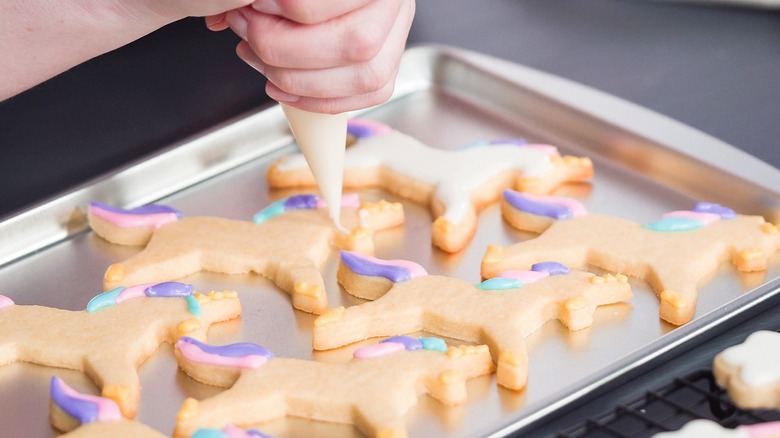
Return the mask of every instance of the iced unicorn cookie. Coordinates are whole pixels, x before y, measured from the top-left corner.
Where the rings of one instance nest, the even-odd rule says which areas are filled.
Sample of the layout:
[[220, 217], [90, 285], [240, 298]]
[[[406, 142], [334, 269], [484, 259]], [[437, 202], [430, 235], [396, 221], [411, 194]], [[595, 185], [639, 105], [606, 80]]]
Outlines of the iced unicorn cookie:
[[443, 340], [434, 338], [412, 339], [399, 339], [358, 349], [353, 360], [345, 364], [325, 363], [289, 358], [274, 358], [268, 350], [253, 344], [238, 344], [223, 346], [211, 346], [183, 337], [176, 345], [176, 353], [180, 366], [188, 375], [201, 382], [230, 388], [215, 396], [201, 401], [190, 399], [185, 401], [177, 417], [174, 437], [189, 437], [198, 427], [220, 427], [229, 422], [239, 425], [259, 423], [287, 416], [300, 417], [323, 421], [353, 424], [366, 434], [378, 437], [406, 437], [404, 415], [415, 403], [420, 394], [427, 393], [441, 402], [450, 405], [465, 402], [467, 397], [465, 383], [466, 379], [491, 373], [493, 366], [486, 346], [447, 347]]
[[[547, 194], [563, 183], [589, 180], [593, 175], [593, 166], [590, 159], [559, 155], [555, 147], [546, 145], [526, 145], [511, 141], [490, 142], [456, 151], [446, 151], [428, 146], [411, 137], [380, 123], [363, 119], [354, 119], [349, 122], [348, 133], [357, 140], [345, 153], [344, 187], [357, 188], [378, 186], [398, 195], [429, 206], [436, 218], [432, 230], [433, 244], [445, 251], [455, 252], [465, 247], [475, 232], [477, 224], [477, 214], [483, 207], [496, 201], [502, 189], [508, 187], [540, 194]], [[281, 158], [268, 169], [268, 182], [273, 187], [306, 187], [315, 185], [302, 154]]]
[[743, 343], [726, 349], [715, 357], [713, 365], [713, 370], [717, 383], [722, 387], [726, 388], [729, 395], [736, 405], [745, 409], [780, 409], [780, 352], [780, 333], [769, 331], [760, 331], [750, 334]]
[[104, 285], [106, 290], [121, 285], [178, 279], [200, 271], [209, 271], [232, 274], [255, 272], [268, 278], [292, 296], [292, 304], [297, 309], [317, 314], [327, 309], [327, 297], [319, 267], [328, 257], [332, 246], [373, 252], [372, 232], [400, 225], [403, 221], [403, 211], [400, 204], [383, 201], [360, 203], [356, 195], [345, 195], [342, 223], [352, 231], [347, 234], [338, 231], [328, 216], [323, 202], [315, 195], [295, 195], [276, 202], [257, 214], [252, 222], [212, 217], [197, 217], [178, 219], [179, 214], [175, 212], [162, 212], [163, 206], [125, 211], [94, 203], [90, 206], [89, 219], [93, 230], [107, 240], [119, 243], [146, 244], [145, 249], [123, 262], [111, 265], [105, 274]]
[[0, 296], [0, 366], [16, 362], [24, 362], [83, 371], [102, 389], [102, 395], [116, 401], [125, 417], [131, 418], [135, 416], [140, 393], [140, 385], [137, 369], [163, 342], [174, 342], [184, 335], [204, 340], [208, 329], [212, 324], [238, 317], [242, 310], [235, 291], [213, 291], [206, 294], [195, 293], [192, 285], [172, 282], [117, 288], [94, 297], [83, 311], [73, 311], [33, 305], [16, 305], [5, 296]]
[[733, 210], [711, 203], [698, 203], [691, 211], [672, 211], [656, 222], [642, 224], [616, 217], [592, 214], [587, 214], [583, 206], [573, 199], [536, 197], [507, 190], [502, 199], [502, 212], [505, 219], [516, 228], [542, 234], [536, 238], [505, 247], [489, 245], [482, 261], [480, 274], [487, 279], [510, 269], [528, 269], [534, 262], [553, 259], [574, 267], [591, 265], [637, 277], [646, 280], [660, 297], [660, 318], [676, 325], [682, 325], [692, 319], [697, 299], [697, 283], [720, 264], [730, 259], [740, 272], [766, 270], [768, 258], [780, 247], [780, 234], [777, 227], [758, 216], [737, 215]]
[[68, 433], [61, 437], [74, 438], [134, 438], [138, 437], [153, 438], [165, 438], [165, 435], [143, 424], [124, 418], [121, 413], [119, 407], [114, 400], [104, 397], [80, 393], [69, 386], [60, 378], [53, 376], [51, 380], [50, 389], [51, 402], [49, 411], [51, 424], [57, 429]]
[[736, 429], [729, 429], [721, 426], [716, 422], [704, 419], [698, 419], [687, 423], [684, 427], [679, 430], [671, 432], [665, 432], [654, 435], [653, 438], [777, 438], [780, 434], [780, 422], [772, 422], [738, 426]]
[[571, 271], [565, 266], [555, 262], [538, 263], [529, 271], [511, 271], [477, 285], [456, 278], [428, 275], [419, 266], [411, 267], [406, 263], [385, 262], [342, 250], [338, 278], [348, 292], [377, 300], [356, 306], [335, 308], [317, 318], [314, 323], [313, 346], [316, 350], [330, 349], [372, 337], [399, 335], [423, 330], [439, 335], [471, 342], [487, 344], [497, 364], [497, 380], [500, 385], [513, 389], [521, 389], [527, 385], [528, 359], [524, 339], [547, 321], [557, 319], [572, 331], [591, 326], [595, 307], [625, 300], [631, 297], [630, 287], [625, 276], [619, 274], [600, 276], [578, 271]]

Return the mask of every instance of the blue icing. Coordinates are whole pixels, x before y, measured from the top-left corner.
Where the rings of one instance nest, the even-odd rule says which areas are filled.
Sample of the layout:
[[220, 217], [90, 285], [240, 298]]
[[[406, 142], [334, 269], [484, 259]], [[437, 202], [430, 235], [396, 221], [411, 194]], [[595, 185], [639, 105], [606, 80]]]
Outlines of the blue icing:
[[116, 304], [118, 295], [126, 288], [121, 286], [116, 288], [100, 294], [94, 297], [88, 302], [86, 310], [90, 313], [95, 312], [104, 308], [109, 307]]
[[562, 263], [554, 261], [547, 261], [543, 262], [536, 263], [531, 266], [531, 271], [542, 272], [546, 272], [550, 275], [564, 275], [570, 273], [570, 268]]
[[188, 311], [192, 314], [196, 316], [201, 316], [203, 311], [202, 312], [202, 307], [200, 303], [194, 295], [188, 295], [184, 297], [187, 303]]
[[399, 343], [403, 344], [406, 350], [410, 351], [414, 351], [423, 349], [423, 343], [418, 339], [413, 337], [407, 336], [397, 336], [389, 338], [380, 341], [380, 343], [386, 343], [390, 342]]
[[572, 210], [564, 205], [547, 202], [539, 202], [510, 189], [505, 189], [503, 193], [504, 199], [513, 207], [518, 210], [526, 212], [531, 214], [549, 217], [558, 220], [571, 218], [573, 214]]
[[281, 214], [285, 212], [284, 206], [286, 199], [282, 199], [284, 200], [277, 201], [273, 203], [254, 215], [253, 222], [257, 224], [264, 222], [276, 216]]
[[482, 147], [488, 146], [505, 145], [524, 146], [528, 144], [526, 140], [522, 138], [516, 139], [503, 139], [487, 141], [481, 140], [468, 143], [458, 148], [458, 150], [463, 150]]
[[690, 231], [702, 227], [703, 223], [700, 221], [695, 219], [680, 217], [666, 217], [651, 223], [644, 224], [645, 228], [653, 231], [664, 232], [671, 232]]
[[224, 438], [228, 436], [219, 429], [206, 428], [202, 428], [197, 430], [194, 434], [191, 435], [191, 438]]
[[704, 202], [698, 202], [694, 207], [692, 211], [702, 213], [707, 213], [718, 214], [722, 219], [727, 220], [736, 218], [736, 212], [729, 208], [716, 203]]
[[506, 278], [496, 277], [484, 281], [476, 286], [480, 289], [491, 291], [514, 289], [520, 288], [523, 284], [521, 280], [517, 279], [512, 279]]
[[421, 343], [423, 349], [432, 351], [447, 352], [447, 346], [446, 342], [442, 339], [434, 337], [421, 337], [419, 340]]

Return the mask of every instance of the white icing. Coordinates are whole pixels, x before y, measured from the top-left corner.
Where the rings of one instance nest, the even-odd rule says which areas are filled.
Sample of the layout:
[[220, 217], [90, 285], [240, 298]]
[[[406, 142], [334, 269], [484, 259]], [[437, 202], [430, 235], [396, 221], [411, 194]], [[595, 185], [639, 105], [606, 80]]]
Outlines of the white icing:
[[318, 185], [319, 189], [328, 208], [329, 215], [337, 226], [344, 231], [340, 223], [340, 214], [344, 165], [344, 151], [347, 133], [347, 113], [334, 115], [314, 113], [302, 110], [282, 104], [283, 110], [293, 133]]
[[772, 384], [780, 382], [780, 333], [769, 331], [757, 331], [748, 336], [744, 343], [725, 349], [721, 354], [721, 358], [731, 365], [740, 368], [742, 380], [749, 386], [758, 386]]
[[[376, 167], [381, 165], [410, 177], [436, 186], [434, 196], [446, 206], [444, 217], [454, 223], [459, 223], [465, 216], [470, 204], [470, 195], [475, 188], [486, 181], [504, 171], [513, 170], [519, 171], [525, 177], [536, 177], [544, 175], [552, 166], [549, 157], [545, 153], [534, 148], [514, 145], [493, 145], [453, 151], [442, 150], [428, 146], [409, 136], [397, 131], [385, 134], [361, 139], [346, 151], [345, 164], [346, 169], [364, 169]], [[279, 162], [279, 170], [298, 169], [306, 165], [303, 157], [299, 154], [285, 157]]]
[[727, 429], [712, 421], [703, 419], [697, 419], [688, 423], [681, 429], [677, 431], [659, 433], [653, 436], [653, 438], [742, 438], [751, 438], [749, 432], [739, 429]]

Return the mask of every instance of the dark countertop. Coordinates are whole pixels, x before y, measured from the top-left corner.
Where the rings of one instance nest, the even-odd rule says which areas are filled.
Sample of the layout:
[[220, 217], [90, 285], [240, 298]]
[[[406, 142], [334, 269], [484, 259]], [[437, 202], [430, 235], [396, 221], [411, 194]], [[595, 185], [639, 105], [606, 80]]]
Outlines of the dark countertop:
[[[518, 62], [600, 89], [671, 117], [715, 136], [780, 168], [780, 153], [777, 149], [780, 130], [780, 12], [734, 7], [709, 7], [659, 2], [619, 0], [493, 0], [485, 3], [472, 0], [419, 0], [416, 20], [410, 36], [410, 44], [439, 43], [462, 47]], [[128, 46], [77, 67], [52, 80], [0, 104], [0, 218], [80, 184], [103, 173], [143, 157], [175, 141], [254, 108], [270, 104], [263, 92], [264, 79], [237, 59], [233, 51], [238, 39], [231, 32], [213, 33], [206, 30], [201, 19], [188, 19], [174, 24]]]

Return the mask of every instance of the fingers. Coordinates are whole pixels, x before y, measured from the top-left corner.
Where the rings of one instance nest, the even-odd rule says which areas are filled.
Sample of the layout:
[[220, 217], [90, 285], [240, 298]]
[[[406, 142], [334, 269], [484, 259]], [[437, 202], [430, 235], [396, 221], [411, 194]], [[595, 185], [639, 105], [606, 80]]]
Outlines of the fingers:
[[337, 17], [363, 7], [376, 0], [341, 0], [337, 1], [307, 0], [255, 0], [251, 6], [258, 11], [267, 14], [282, 16], [292, 21], [303, 24], [309, 24], [320, 23], [331, 20]]
[[[269, 79], [266, 90], [270, 97], [302, 109], [327, 113], [334, 113], [363, 108], [385, 102], [392, 94], [396, 75], [414, 13], [414, 0], [373, 0], [361, 10], [343, 14], [328, 22], [310, 25], [303, 25], [281, 17], [255, 11], [248, 8], [229, 12], [225, 20], [235, 32], [246, 40], [237, 46], [238, 56]], [[301, 2], [306, 0], [289, 0]]]
[[206, 26], [209, 30], [216, 31], [221, 31], [226, 29], [229, 27], [226, 18], [226, 13], [221, 13], [223, 14], [219, 14], [205, 17], [205, 22]]

